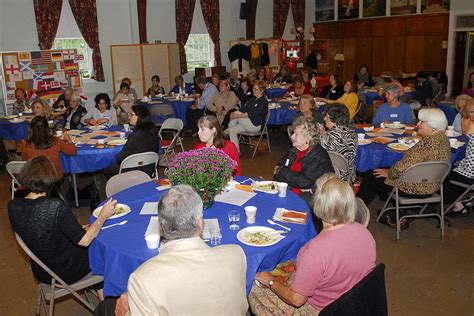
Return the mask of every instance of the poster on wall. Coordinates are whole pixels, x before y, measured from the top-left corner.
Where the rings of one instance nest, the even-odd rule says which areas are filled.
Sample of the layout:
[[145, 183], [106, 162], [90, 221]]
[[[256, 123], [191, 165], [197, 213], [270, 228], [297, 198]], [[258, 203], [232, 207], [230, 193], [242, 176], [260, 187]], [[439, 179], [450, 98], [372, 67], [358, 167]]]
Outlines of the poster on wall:
[[350, 19], [358, 18], [359, 6], [359, 0], [342, 0], [338, 1], [338, 18], [339, 20]]
[[449, 11], [450, 5], [450, 0], [421, 0], [421, 12], [424, 13], [429, 13], [444, 12]]
[[363, 17], [372, 17], [385, 16], [386, 14], [386, 0], [363, 0]]
[[417, 4], [417, 0], [392, 0], [391, 5], [390, 15], [395, 15], [412, 14], [416, 13]]
[[315, 5], [316, 9], [315, 14], [315, 19], [317, 22], [326, 21], [331, 21], [335, 19], [334, 13], [335, 1], [336, 0], [315, 0]]

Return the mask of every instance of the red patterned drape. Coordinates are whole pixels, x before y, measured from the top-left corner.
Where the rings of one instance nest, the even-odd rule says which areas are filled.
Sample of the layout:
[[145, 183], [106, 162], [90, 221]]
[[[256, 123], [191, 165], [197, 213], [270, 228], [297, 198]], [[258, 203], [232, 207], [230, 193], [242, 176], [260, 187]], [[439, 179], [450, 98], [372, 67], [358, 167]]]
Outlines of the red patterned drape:
[[305, 0], [291, 0], [291, 6], [293, 18], [295, 26], [295, 30], [296, 29], [300, 27], [304, 30], [305, 18]]
[[221, 66], [220, 39], [220, 21], [219, 0], [200, 0], [203, 17], [210, 37], [214, 44], [214, 48], [215, 66]]
[[274, 0], [273, 7], [273, 37], [276, 38], [281, 38], [283, 35], [288, 14], [290, 5], [290, 0]]
[[187, 64], [185, 50], [184, 46], [185, 46], [191, 30], [194, 11], [195, 4], [195, 0], [175, 0], [176, 24], [176, 40], [179, 45], [180, 62], [181, 70], [181, 74], [188, 73]]
[[59, 23], [61, 12], [63, 0], [34, 0], [34, 6], [36, 21], [39, 44], [38, 45], [41, 50], [48, 50], [52, 48], [57, 31]]
[[92, 50], [92, 56], [94, 71], [93, 79], [97, 81], [105, 81], [102, 63], [99, 38], [96, 0], [68, 0], [74, 17], [84, 39]]

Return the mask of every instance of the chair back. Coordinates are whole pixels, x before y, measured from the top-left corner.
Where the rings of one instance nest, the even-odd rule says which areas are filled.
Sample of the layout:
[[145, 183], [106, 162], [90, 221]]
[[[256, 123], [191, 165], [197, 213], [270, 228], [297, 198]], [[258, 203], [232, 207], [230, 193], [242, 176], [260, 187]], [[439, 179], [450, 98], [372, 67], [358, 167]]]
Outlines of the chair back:
[[20, 185], [16, 177], [21, 171], [23, 167], [26, 163], [26, 161], [11, 161], [6, 164], [6, 169], [11, 178], [11, 199], [15, 198], [14, 197], [15, 190], [15, 184]]
[[450, 164], [445, 161], [434, 161], [430, 162], [424, 162], [415, 164], [408, 168], [406, 170], [399, 178], [395, 187], [399, 186], [400, 182], [413, 183], [422, 183], [443, 182], [450, 170]]
[[150, 107], [150, 113], [152, 117], [153, 122], [157, 125], [161, 125], [165, 120], [169, 118], [173, 118], [175, 115], [174, 110], [172, 106], [168, 104], [155, 104]]
[[156, 166], [158, 162], [159, 158], [158, 154], [154, 152], [143, 152], [145, 153], [141, 153], [133, 154], [125, 158], [120, 165], [119, 174], [122, 173], [122, 170], [125, 169], [141, 167], [149, 165], [154, 164], [155, 168], [155, 173], [156, 171]]
[[361, 198], [356, 198], [357, 207], [357, 211], [355, 221], [367, 227], [370, 221], [370, 211], [366, 204], [365, 203]]
[[349, 291], [327, 306], [318, 314], [321, 316], [362, 316], [371, 315], [384, 316], [388, 315], [384, 272], [385, 268], [384, 264], [380, 263]]
[[162, 129], [163, 130], [172, 130], [179, 131], [183, 129], [184, 125], [183, 121], [181, 119], [177, 118], [167, 118], [163, 123], [160, 129], [160, 133]]
[[130, 171], [115, 175], [108, 180], [106, 184], [106, 189], [105, 187], [107, 198], [121, 191], [136, 185], [147, 182], [151, 180], [150, 176], [144, 172], [139, 170]]
[[341, 175], [341, 170], [346, 170], [348, 173], [348, 179], [345, 179], [350, 183], [352, 180], [352, 176], [349, 172], [349, 165], [347, 159], [341, 154], [336, 152], [332, 152], [328, 151], [329, 156], [336, 174], [340, 177]]
[[404, 95], [403, 93], [403, 95], [399, 97], [399, 101], [403, 103], [409, 103], [412, 97], [410, 94], [405, 93]]
[[174, 154], [174, 150], [180, 138], [180, 134], [179, 133], [175, 133], [170, 143], [167, 147], [164, 148], [164, 152], [161, 156], [161, 157], [159, 161], [159, 166], [166, 167], [168, 166], [169, 158]]

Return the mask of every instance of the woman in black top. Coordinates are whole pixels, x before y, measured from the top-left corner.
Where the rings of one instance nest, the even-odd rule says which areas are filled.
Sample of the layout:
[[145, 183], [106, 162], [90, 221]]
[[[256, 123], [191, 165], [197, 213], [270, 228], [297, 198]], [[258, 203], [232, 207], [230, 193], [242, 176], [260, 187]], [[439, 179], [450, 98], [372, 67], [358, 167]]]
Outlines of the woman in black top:
[[[128, 137], [128, 139], [123, 148], [118, 155], [116, 159], [117, 163], [104, 170], [104, 174], [108, 179], [114, 175], [118, 174], [120, 167], [120, 165], [124, 159], [133, 154], [148, 152], [157, 152], [159, 148], [159, 140], [155, 126], [152, 121], [152, 117], [148, 109], [143, 106], [133, 106], [129, 120], [131, 125], [134, 126], [133, 131]], [[153, 177], [155, 173], [155, 169], [153, 165], [143, 166], [144, 167], [132, 168], [135, 170], [140, 170], [146, 173], [150, 176]], [[124, 169], [124, 171], [130, 171], [131, 169]]]
[[[19, 182], [30, 192], [23, 198], [17, 198], [9, 202], [8, 206], [9, 218], [13, 230], [22, 238], [25, 243], [36, 256], [69, 285], [81, 279], [90, 272], [87, 248], [97, 235], [106, 219], [114, 214], [117, 201], [111, 199], [105, 204], [96, 221], [85, 230], [77, 221], [69, 208], [61, 199], [48, 197], [48, 194], [53, 187], [56, 180], [56, 171], [49, 159], [45, 156], [37, 156], [27, 162], [18, 176]], [[34, 276], [40, 282], [50, 284], [52, 277], [32, 260], [31, 265]]]
[[325, 86], [319, 95], [319, 97], [331, 100], [336, 100], [340, 98], [344, 93], [344, 91], [342, 83], [336, 75], [332, 74], [329, 77], [329, 85]]
[[240, 150], [238, 138], [240, 133], [245, 132], [259, 132], [263, 129], [268, 109], [268, 103], [265, 94], [265, 82], [259, 80], [253, 87], [253, 91], [254, 97], [249, 100], [243, 105], [239, 111], [232, 112], [228, 129], [223, 133], [229, 135], [230, 139], [236, 146], [240, 155]]
[[162, 94], [166, 94], [165, 93], [164, 87], [160, 86], [160, 78], [158, 75], [154, 75], [151, 79], [152, 81], [152, 85], [147, 91], [147, 95], [152, 96], [152, 97], [156, 95]]
[[362, 64], [359, 69], [359, 71], [355, 74], [353, 79], [357, 82], [359, 87], [363, 87], [364, 86], [368, 87], [372, 87], [376, 84], [373, 80], [371, 75], [369, 74], [368, 65], [364, 64]]
[[83, 127], [82, 118], [86, 115], [87, 111], [80, 103], [80, 98], [77, 94], [73, 94], [69, 103], [69, 108], [68, 106], [66, 112], [63, 116], [65, 120], [64, 127], [66, 129], [79, 129]]
[[243, 105], [251, 98], [253, 97], [252, 86], [249, 77], [245, 77], [241, 79], [241, 80], [239, 89], [237, 89], [236, 94], [240, 101], [240, 104]]

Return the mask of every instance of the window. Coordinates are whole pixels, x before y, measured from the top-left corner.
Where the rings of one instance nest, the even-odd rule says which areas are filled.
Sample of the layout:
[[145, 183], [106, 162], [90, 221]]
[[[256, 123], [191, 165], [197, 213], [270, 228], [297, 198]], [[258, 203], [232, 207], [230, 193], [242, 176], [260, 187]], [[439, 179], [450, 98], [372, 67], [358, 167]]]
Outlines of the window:
[[80, 69], [81, 79], [90, 79], [92, 74], [93, 67], [92, 60], [92, 51], [82, 37], [72, 37], [70, 38], [56, 38], [53, 44], [52, 50], [59, 49], [76, 49], [77, 53], [76, 58], [80, 58], [77, 61]]
[[185, 47], [187, 63], [188, 70], [194, 70], [194, 68], [199, 67], [204, 68], [213, 66], [213, 47], [212, 41], [209, 36], [209, 34], [190, 34], [187, 41]]

